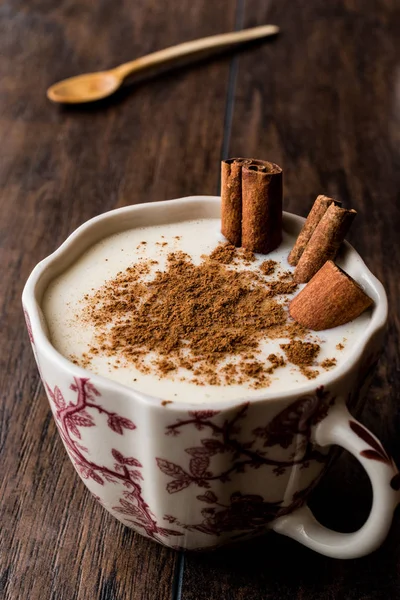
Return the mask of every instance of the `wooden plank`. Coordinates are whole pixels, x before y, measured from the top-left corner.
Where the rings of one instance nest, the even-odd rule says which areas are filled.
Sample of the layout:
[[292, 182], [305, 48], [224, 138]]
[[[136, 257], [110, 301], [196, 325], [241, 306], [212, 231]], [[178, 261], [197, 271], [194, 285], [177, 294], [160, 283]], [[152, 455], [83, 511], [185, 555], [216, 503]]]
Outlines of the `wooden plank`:
[[[400, 5], [394, 0], [365, 1], [285, 0], [278, 2], [252, 0], [246, 3], [245, 27], [271, 22], [282, 27], [280, 40], [240, 56], [229, 155], [262, 157], [280, 163], [285, 169], [285, 209], [305, 216], [317, 194], [335, 195], [360, 212], [349, 238], [372, 270], [383, 282], [389, 295], [390, 319], [387, 342], [361, 418], [381, 439], [400, 465], [400, 447], [398, 443], [400, 416], [397, 400], [400, 394], [398, 338], [400, 334], [399, 311], [400, 285], [398, 275], [400, 256], [398, 233], [400, 229], [399, 110], [395, 95], [398, 84], [400, 45]], [[261, 600], [319, 600], [399, 598], [400, 521], [397, 513], [390, 536], [381, 549], [369, 557], [355, 561], [332, 561], [274, 534], [244, 546], [211, 555], [187, 555], [182, 597], [186, 600]], [[356, 530], [369, 512], [370, 492], [366, 477], [353, 458], [344, 454], [313, 495], [312, 508], [324, 524], [342, 531]]]
[[58, 437], [36, 369], [23, 322], [20, 299], [23, 284], [34, 265], [57, 247], [76, 226], [100, 212], [131, 203], [158, 200], [199, 193], [216, 193], [230, 59], [222, 58], [141, 84], [95, 106], [64, 109], [49, 104], [44, 91], [53, 81], [82, 72], [103, 68], [179, 42], [234, 29], [235, 5], [229, 0], [221, 0], [211, 8], [208, 0], [160, 3], [153, 0], [122, 1], [62, 0], [57, 3], [39, 0], [22, 3], [5, 0], [0, 9], [0, 88], [0, 199], [2, 210], [0, 237], [3, 264], [1, 294], [2, 340], [0, 370], [2, 478], [0, 482], [1, 516], [0, 596], [9, 600], [141, 599], [160, 600], [171, 598], [177, 555], [140, 537], [118, 523], [94, 501], [76, 475]]

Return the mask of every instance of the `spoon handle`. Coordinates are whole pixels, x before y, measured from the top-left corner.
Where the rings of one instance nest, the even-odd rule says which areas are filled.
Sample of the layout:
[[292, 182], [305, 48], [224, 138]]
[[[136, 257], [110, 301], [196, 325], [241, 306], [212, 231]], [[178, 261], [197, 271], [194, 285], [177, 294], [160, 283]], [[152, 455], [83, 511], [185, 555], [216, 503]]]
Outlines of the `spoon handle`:
[[277, 34], [280, 29], [274, 25], [264, 25], [240, 31], [211, 36], [173, 46], [144, 56], [116, 67], [113, 71], [123, 79], [131, 74], [148, 68], [167, 63], [181, 57], [193, 55], [206, 50], [220, 49], [245, 42], [262, 38]]

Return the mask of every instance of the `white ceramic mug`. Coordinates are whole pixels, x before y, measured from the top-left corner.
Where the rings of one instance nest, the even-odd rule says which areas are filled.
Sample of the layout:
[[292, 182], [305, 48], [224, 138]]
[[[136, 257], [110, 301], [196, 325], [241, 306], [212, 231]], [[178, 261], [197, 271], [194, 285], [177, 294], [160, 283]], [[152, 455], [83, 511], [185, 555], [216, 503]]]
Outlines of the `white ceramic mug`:
[[[175, 549], [206, 549], [257, 535], [271, 529], [293, 538], [320, 553], [336, 558], [353, 558], [367, 554], [379, 546], [387, 535], [399, 497], [400, 478], [395, 464], [377, 439], [349, 413], [349, 409], [357, 414], [362, 404], [362, 396], [380, 352], [387, 315], [387, 301], [383, 287], [371, 273], [354, 249], [346, 242], [338, 263], [361, 284], [374, 301], [372, 319], [355, 343], [350, 359], [332, 372], [321, 374], [317, 385], [311, 380], [295, 391], [277, 394], [266, 390], [262, 399], [199, 403], [173, 402], [149, 396], [80, 368], [58, 353], [49, 340], [41, 306], [42, 295], [50, 281], [68, 267], [86, 250], [104, 237], [129, 228], [199, 218], [220, 216], [220, 198], [197, 196], [172, 201], [130, 206], [103, 214], [87, 222], [74, 232], [58, 250], [37, 265], [30, 276], [23, 293], [23, 306], [34, 353], [58, 429], [69, 456], [88, 489], [112, 515], [141, 534]], [[356, 533], [344, 534], [329, 530], [316, 521], [306, 504], [308, 494], [318, 481], [330, 459], [332, 445], [340, 446], [354, 455], [368, 473], [373, 491], [372, 509], [366, 523]], [[284, 229], [297, 234], [304, 219], [285, 213]]]

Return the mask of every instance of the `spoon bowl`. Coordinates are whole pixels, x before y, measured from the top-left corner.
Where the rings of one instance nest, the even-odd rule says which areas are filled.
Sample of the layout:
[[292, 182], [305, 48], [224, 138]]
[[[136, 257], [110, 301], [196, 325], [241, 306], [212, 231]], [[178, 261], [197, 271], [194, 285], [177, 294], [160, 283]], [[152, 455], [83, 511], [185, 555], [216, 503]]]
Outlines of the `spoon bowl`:
[[120, 86], [122, 82], [122, 78], [118, 74], [116, 70], [104, 71], [84, 74], [66, 79], [51, 86], [47, 91], [47, 98], [54, 102], [73, 103], [91, 102], [102, 99], [114, 93]]

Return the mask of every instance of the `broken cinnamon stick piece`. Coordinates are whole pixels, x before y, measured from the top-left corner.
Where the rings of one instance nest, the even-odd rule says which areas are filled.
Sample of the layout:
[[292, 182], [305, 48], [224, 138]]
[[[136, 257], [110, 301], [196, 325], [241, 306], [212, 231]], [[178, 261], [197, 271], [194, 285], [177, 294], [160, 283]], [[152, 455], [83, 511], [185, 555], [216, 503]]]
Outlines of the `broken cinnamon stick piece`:
[[289, 265], [296, 266], [318, 224], [330, 205], [330, 204], [334, 203], [339, 206], [342, 203], [336, 201], [331, 198], [324, 195], [319, 195], [316, 199], [298, 236], [296, 242], [291, 251], [288, 258]]
[[303, 326], [316, 331], [333, 328], [351, 321], [356, 318], [372, 305], [373, 301], [363, 290], [356, 281], [336, 265], [333, 261], [328, 260], [298, 295], [294, 297], [289, 306], [289, 312], [293, 319]]
[[335, 258], [340, 246], [344, 239], [357, 213], [352, 209], [350, 210], [344, 209], [331, 203], [315, 229], [300, 258], [293, 275], [294, 280], [298, 283], [304, 283], [308, 282], [327, 260], [332, 260]]
[[282, 239], [282, 169], [277, 165], [268, 161], [252, 160], [250, 164], [244, 165], [242, 169], [242, 246], [250, 251], [266, 254], [278, 247]]
[[242, 223], [242, 166], [247, 163], [251, 163], [251, 159], [236, 158], [232, 158], [221, 162], [221, 232], [231, 244], [237, 247], [241, 247]]

